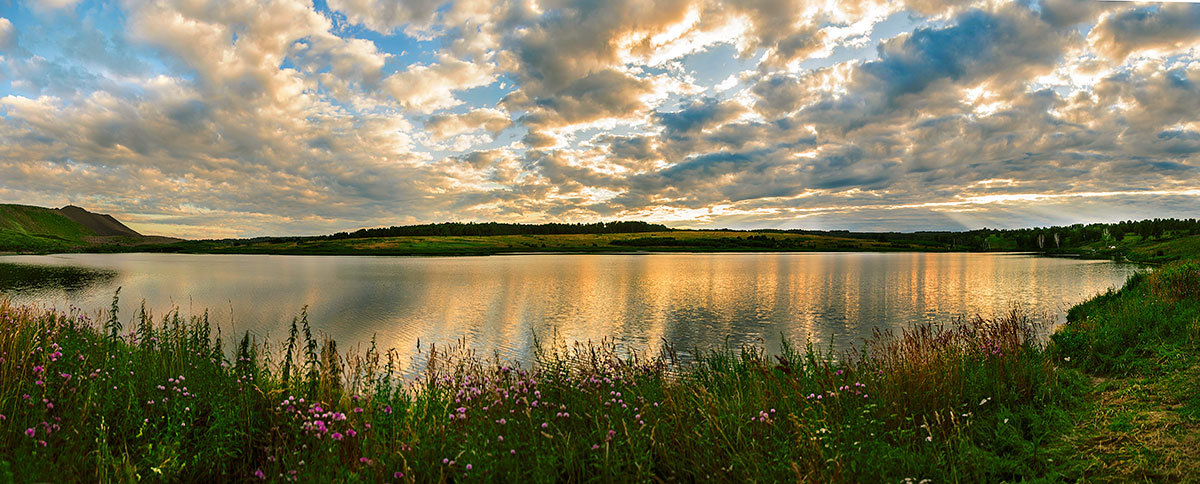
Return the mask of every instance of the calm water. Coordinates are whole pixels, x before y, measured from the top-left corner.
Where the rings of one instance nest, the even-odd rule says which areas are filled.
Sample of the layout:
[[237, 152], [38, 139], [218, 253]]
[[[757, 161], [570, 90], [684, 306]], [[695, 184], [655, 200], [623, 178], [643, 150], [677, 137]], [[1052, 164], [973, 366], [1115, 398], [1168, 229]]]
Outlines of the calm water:
[[514, 359], [528, 359], [535, 334], [574, 342], [612, 337], [627, 348], [655, 350], [664, 339], [682, 349], [732, 343], [760, 343], [775, 351], [783, 338], [844, 347], [870, 335], [874, 328], [900, 329], [922, 322], [949, 321], [960, 315], [997, 315], [1017, 305], [1061, 320], [1068, 307], [1096, 293], [1121, 284], [1138, 267], [1126, 264], [1005, 254], [842, 253], [757, 253], [751, 254], [523, 255], [448, 258], [136, 254], [85, 254], [0, 257], [0, 291], [17, 302], [32, 302], [64, 309], [73, 306], [93, 310], [108, 306], [117, 287], [121, 285], [122, 316], [128, 322], [142, 300], [158, 314], [177, 306], [183, 314], [200, 314], [205, 308], [226, 333], [249, 330], [278, 340], [301, 307], [308, 304], [313, 327], [335, 338], [343, 348], [377, 336], [379, 344], [412, 356], [418, 341], [448, 343], [463, 338], [476, 349]]

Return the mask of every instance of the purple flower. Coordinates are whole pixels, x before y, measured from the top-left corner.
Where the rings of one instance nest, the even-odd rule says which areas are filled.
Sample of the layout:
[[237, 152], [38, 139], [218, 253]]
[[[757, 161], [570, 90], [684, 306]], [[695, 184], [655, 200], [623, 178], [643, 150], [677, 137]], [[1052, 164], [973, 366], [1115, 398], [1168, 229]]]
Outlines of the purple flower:
[[34, 437], [36, 430], [33, 428], [28, 428], [25, 432], [25, 434], [29, 437]]
[[331, 438], [332, 438], [339, 441], [343, 439], [343, 435], [339, 432], [335, 432], [331, 434]]
[[254, 476], [261, 480], [265, 480], [266, 478], [264, 473], [261, 469], [257, 469], [254, 473]]

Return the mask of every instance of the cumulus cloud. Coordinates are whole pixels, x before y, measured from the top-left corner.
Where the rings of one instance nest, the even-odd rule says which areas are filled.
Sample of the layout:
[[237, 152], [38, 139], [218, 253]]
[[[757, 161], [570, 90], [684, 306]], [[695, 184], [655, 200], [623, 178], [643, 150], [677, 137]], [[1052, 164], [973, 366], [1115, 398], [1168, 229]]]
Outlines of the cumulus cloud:
[[486, 85], [492, 82], [493, 77], [488, 66], [444, 56], [437, 63], [431, 64], [417, 64], [384, 80], [384, 88], [390, 96], [406, 108], [415, 112], [430, 113], [439, 110], [459, 105], [463, 102], [454, 96], [454, 91]]
[[861, 90], [880, 93], [890, 105], [905, 95], [918, 94], [940, 83], [969, 83], [984, 78], [999, 78], [998, 82], [1021, 81], [1051, 66], [1062, 53], [1067, 36], [1051, 29], [1028, 13], [1019, 10], [1001, 13], [973, 10], [956, 17], [953, 25], [942, 28], [923, 28], [882, 44], [879, 49], [879, 59], [863, 64], [857, 71], [856, 81], [862, 85]]
[[[8, 86], [0, 100], [0, 198], [49, 205], [77, 203], [115, 214], [150, 232], [195, 236], [319, 233], [372, 225], [457, 220], [549, 221], [642, 218], [685, 226], [793, 227], [893, 229], [1028, 225], [1021, 220], [1080, 221], [1123, 214], [1182, 215], [1200, 193], [1200, 87], [1196, 7], [1055, 0], [1032, 2], [854, 1], [850, 2], [673, 0], [329, 1], [327, 7], [302, 0], [123, 0], [84, 9], [54, 8], [0, 18], [0, 69]], [[20, 44], [33, 32], [40, 37], [37, 53]]]
[[363, 25], [380, 32], [388, 32], [408, 26], [419, 28], [428, 28], [435, 18], [437, 8], [446, 3], [446, 0], [412, 0], [402, 1], [370, 0], [328, 0], [329, 8], [344, 14], [350, 22]]
[[1184, 49], [1195, 45], [1200, 39], [1200, 4], [1169, 4], [1154, 6], [1139, 6], [1105, 15], [1089, 33], [1088, 41], [1096, 51], [1116, 61], [1124, 60], [1131, 53], [1151, 49], [1158, 49], [1170, 51]]
[[436, 141], [461, 134], [481, 130], [486, 131], [494, 135], [511, 125], [511, 121], [508, 114], [500, 110], [489, 108], [482, 108], [459, 114], [445, 114], [432, 116], [426, 124], [426, 128], [431, 137]]

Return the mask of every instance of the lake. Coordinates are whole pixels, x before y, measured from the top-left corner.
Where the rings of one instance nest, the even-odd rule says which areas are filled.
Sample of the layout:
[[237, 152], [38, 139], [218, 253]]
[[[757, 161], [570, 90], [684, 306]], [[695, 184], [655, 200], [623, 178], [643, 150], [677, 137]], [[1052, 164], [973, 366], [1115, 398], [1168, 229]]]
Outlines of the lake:
[[655, 350], [665, 341], [682, 350], [725, 344], [757, 343], [775, 352], [783, 340], [811, 340], [822, 347], [846, 348], [880, 329], [900, 330], [923, 322], [949, 322], [960, 316], [995, 316], [1018, 306], [1061, 322], [1069, 306], [1124, 282], [1139, 266], [1114, 262], [992, 253], [655, 253], [647, 254], [551, 254], [474, 257], [387, 257], [147, 254], [78, 254], [0, 257], [0, 292], [20, 303], [34, 303], [65, 310], [72, 306], [92, 311], [109, 306], [115, 289], [121, 287], [121, 316], [128, 326], [142, 300], [158, 315], [176, 306], [184, 316], [207, 311], [229, 338], [246, 330], [278, 340], [285, 338], [289, 322], [307, 304], [313, 328], [336, 339], [342, 349], [376, 338], [380, 347], [395, 347], [403, 357], [415, 356], [417, 344], [464, 342], [485, 354], [499, 353], [505, 359], [529, 360], [535, 337], [571, 341], [613, 339], [626, 349]]

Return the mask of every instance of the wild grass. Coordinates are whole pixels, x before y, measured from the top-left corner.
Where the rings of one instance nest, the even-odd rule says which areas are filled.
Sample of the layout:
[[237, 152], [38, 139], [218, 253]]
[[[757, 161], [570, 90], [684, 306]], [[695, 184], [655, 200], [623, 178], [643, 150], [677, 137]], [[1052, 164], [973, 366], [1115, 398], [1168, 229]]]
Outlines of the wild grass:
[[1061, 473], [1073, 480], [1121, 482], [1193, 482], [1200, 479], [1200, 290], [1200, 263], [1183, 260], [1131, 278], [1122, 289], [1106, 293], [1071, 309], [1067, 324], [1054, 335], [1048, 352], [1060, 365], [1078, 368], [1092, 378], [1092, 388], [1071, 415], [1075, 424], [1049, 447], [1065, 463]]
[[1150, 273], [1140, 273], [1132, 276], [1120, 290], [1111, 290], [1072, 308], [1068, 313], [1068, 323], [1052, 336], [1052, 351], [1065, 364], [1103, 375], [1153, 374], [1179, 370], [1191, 364], [1194, 355], [1200, 352], [1200, 261], [1185, 260], [1163, 266]]
[[410, 379], [394, 351], [340, 352], [335, 342], [313, 334], [305, 313], [295, 318], [288, 338], [273, 345], [243, 333], [233, 345], [202, 316], [184, 319], [177, 311], [156, 319], [143, 310], [125, 325], [118, 316], [114, 310], [95, 316], [0, 304], [0, 481], [125, 481], [146, 480], [189, 481], [269, 480], [330, 481], [619, 481], [698, 480], [921, 481], [999, 481], [1053, 475], [1054, 467], [1039, 446], [1067, 424], [1063, 413], [1081, 389], [1076, 373], [1057, 369], [1035, 337], [1035, 322], [1018, 313], [942, 326], [923, 326], [899, 334], [879, 333], [853, 354], [824, 354], [808, 346], [788, 346], [776, 356], [751, 347], [713, 349], [684, 364], [667, 348], [657, 357], [625, 356], [612, 343], [543, 345], [528, 368], [479, 357], [463, 347], [429, 349], [418, 377]]

